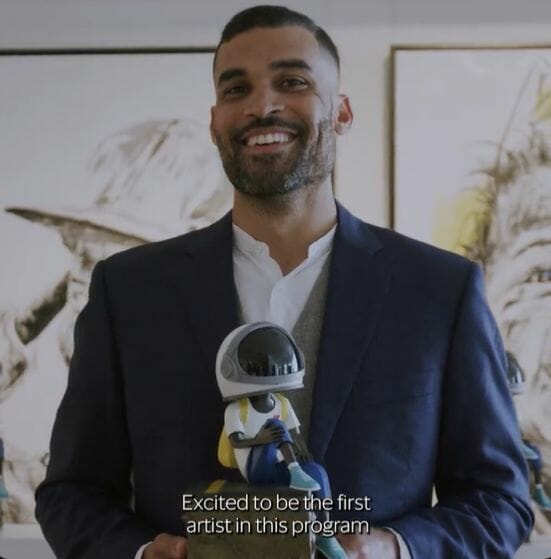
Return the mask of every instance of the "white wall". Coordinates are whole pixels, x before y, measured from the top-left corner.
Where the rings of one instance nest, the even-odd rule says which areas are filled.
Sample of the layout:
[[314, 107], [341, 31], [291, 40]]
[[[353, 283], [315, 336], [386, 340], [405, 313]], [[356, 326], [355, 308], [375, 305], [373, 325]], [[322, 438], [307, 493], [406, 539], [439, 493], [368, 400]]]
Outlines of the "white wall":
[[[355, 113], [355, 122], [352, 131], [340, 141], [337, 191], [338, 197], [360, 217], [380, 225], [388, 224], [388, 110], [390, 94], [388, 86], [388, 57], [391, 44], [419, 43], [423, 44], [510, 45], [551, 43], [551, 3], [546, 0], [488, 0], [455, 2], [450, 0], [290, 0], [286, 5], [306, 12], [326, 27], [339, 46], [343, 62], [342, 90], [350, 95]], [[255, 3], [237, 0], [40, 0], [0, 0], [0, 48], [147, 46], [207, 46], [216, 44], [222, 24], [236, 11]]]
[[492, 45], [551, 44], [551, 2], [549, 8], [549, 17], [542, 23], [502, 24], [456, 24], [450, 23], [429, 25], [423, 24], [395, 25], [388, 23], [371, 26], [338, 26], [332, 33], [340, 48], [343, 61], [343, 90], [350, 95], [355, 112], [354, 128], [340, 143], [338, 174], [338, 196], [358, 215], [370, 222], [387, 225], [389, 180], [388, 174], [389, 136], [389, 116], [390, 92], [388, 76], [389, 72], [389, 52], [392, 44], [477, 45]]

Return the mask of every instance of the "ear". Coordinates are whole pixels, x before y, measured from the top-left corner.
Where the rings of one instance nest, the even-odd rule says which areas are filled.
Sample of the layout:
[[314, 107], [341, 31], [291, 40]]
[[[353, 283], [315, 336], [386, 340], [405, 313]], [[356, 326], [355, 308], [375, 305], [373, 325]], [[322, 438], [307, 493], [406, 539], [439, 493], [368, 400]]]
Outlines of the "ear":
[[209, 127], [211, 139], [214, 145], [217, 145], [215, 133], [214, 135], [214, 126], [215, 112], [215, 108], [213, 105], [210, 110], [210, 123]]
[[338, 106], [334, 128], [337, 134], [341, 135], [347, 132], [351, 126], [353, 121], [353, 114], [348, 96], [343, 94], [339, 94], [338, 97], [339, 99]]

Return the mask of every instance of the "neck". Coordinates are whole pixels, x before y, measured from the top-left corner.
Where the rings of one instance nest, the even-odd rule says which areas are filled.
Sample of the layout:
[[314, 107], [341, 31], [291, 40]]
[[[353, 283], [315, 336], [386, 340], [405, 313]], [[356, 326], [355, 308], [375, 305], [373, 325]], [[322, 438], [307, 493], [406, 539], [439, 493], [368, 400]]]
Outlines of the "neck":
[[253, 408], [262, 413], [267, 413], [273, 410], [275, 406], [275, 400], [270, 392], [265, 394], [251, 396], [249, 399]]
[[233, 220], [235, 224], [257, 240], [268, 244], [270, 255], [279, 265], [283, 274], [286, 275], [307, 258], [309, 246], [329, 231], [336, 224], [336, 207], [332, 192], [330, 177], [320, 185], [313, 185], [277, 198], [259, 199], [248, 196], [236, 191], [234, 195]]

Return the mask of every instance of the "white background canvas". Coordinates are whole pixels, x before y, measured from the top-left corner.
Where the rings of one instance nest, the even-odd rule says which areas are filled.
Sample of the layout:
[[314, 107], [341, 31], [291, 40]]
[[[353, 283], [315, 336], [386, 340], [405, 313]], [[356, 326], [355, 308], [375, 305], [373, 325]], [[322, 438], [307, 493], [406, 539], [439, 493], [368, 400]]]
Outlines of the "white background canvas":
[[[212, 53], [180, 53], [175, 54], [119, 54], [0, 56], [0, 219], [0, 322], [11, 323], [4, 313], [12, 311], [17, 314], [44, 295], [74, 264], [75, 256], [65, 247], [57, 230], [5, 212], [5, 207], [16, 206], [37, 210], [54, 208], [67, 212], [93, 208], [97, 196], [105, 187], [102, 177], [92, 169], [91, 162], [99, 144], [116, 133], [146, 121], [180, 119], [197, 125], [193, 145], [181, 144], [182, 150], [204, 151], [206, 159], [215, 160], [222, 178], [223, 172], [207, 130], [213, 98], [211, 83]], [[66, 385], [67, 367], [59, 350], [59, 336], [65, 318], [63, 308], [41, 334], [24, 348], [27, 368], [10, 393], [0, 404], [0, 433], [6, 444], [6, 460], [18, 459], [9, 453], [14, 444], [30, 456], [46, 453], [56, 409]], [[11, 496], [18, 497], [24, 493], [7, 474], [6, 480]], [[174, 234], [186, 232], [187, 224], [182, 220], [181, 225], [172, 222]], [[162, 222], [165, 216], [157, 212], [150, 219]], [[169, 153], [175, 160], [185, 158], [185, 153]], [[154, 194], [143, 205], [155, 206]], [[6, 336], [0, 340], [0, 351], [5, 351]], [[29, 493], [26, 498], [29, 515], [32, 507]], [[157, 185], [151, 184], [153, 194]]]
[[[454, 229], [452, 212], [442, 219], [442, 209], [452, 210], [461, 193], [472, 187], [483, 186], [488, 178], [481, 171], [495, 166], [501, 144], [500, 169], [506, 166], [506, 151], [518, 153], [528, 162], [520, 167], [518, 178], [498, 187], [502, 193], [493, 205], [493, 224], [489, 234], [492, 241], [486, 245], [490, 256], [484, 264], [487, 297], [500, 329], [506, 350], [514, 354], [526, 375], [526, 390], [514, 398], [524, 437], [541, 450], [543, 458], [544, 485], [551, 494], [551, 298], [549, 288], [551, 272], [551, 166], [548, 160], [544, 165], [527, 147], [535, 129], [544, 137], [547, 148], [551, 147], [551, 119], [538, 119], [535, 110], [541, 88], [551, 92], [551, 49], [427, 49], [414, 50], [398, 49], [395, 60], [395, 91], [394, 168], [395, 226], [400, 232], [432, 244], [442, 241], [442, 228]], [[536, 526], [539, 532], [549, 531], [551, 527], [536, 506], [539, 516]], [[441, 248], [456, 249], [444, 244]]]
[[[476, 171], [493, 163], [496, 155], [496, 147], [501, 141], [510, 117], [514, 117], [505, 143], [510, 148], [523, 143], [535, 104], [539, 73], [543, 71], [551, 72], [551, 49], [449, 50], [427, 50], [398, 51], [396, 60], [395, 193], [395, 224], [398, 230], [426, 242], [432, 242], [435, 223], [435, 212], [441, 204], [450, 204], [461, 190], [477, 183]], [[527, 87], [521, 95], [520, 92], [529, 74]]]

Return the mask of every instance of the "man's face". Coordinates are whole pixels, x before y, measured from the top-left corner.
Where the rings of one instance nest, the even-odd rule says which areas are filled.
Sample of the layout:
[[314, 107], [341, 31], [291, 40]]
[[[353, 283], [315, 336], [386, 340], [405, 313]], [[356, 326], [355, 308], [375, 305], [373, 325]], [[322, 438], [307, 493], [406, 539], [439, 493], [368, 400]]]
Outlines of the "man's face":
[[223, 165], [230, 181], [238, 191], [260, 198], [266, 198], [294, 191], [305, 185], [321, 183], [331, 172], [335, 157], [335, 132], [342, 132], [343, 111], [347, 110], [351, 120], [347, 98], [338, 95], [338, 74], [336, 65], [328, 53], [321, 49], [313, 35], [306, 29], [296, 26], [274, 28], [256, 28], [238, 35], [220, 47], [214, 70], [216, 102], [211, 115], [211, 134], [219, 150]]

